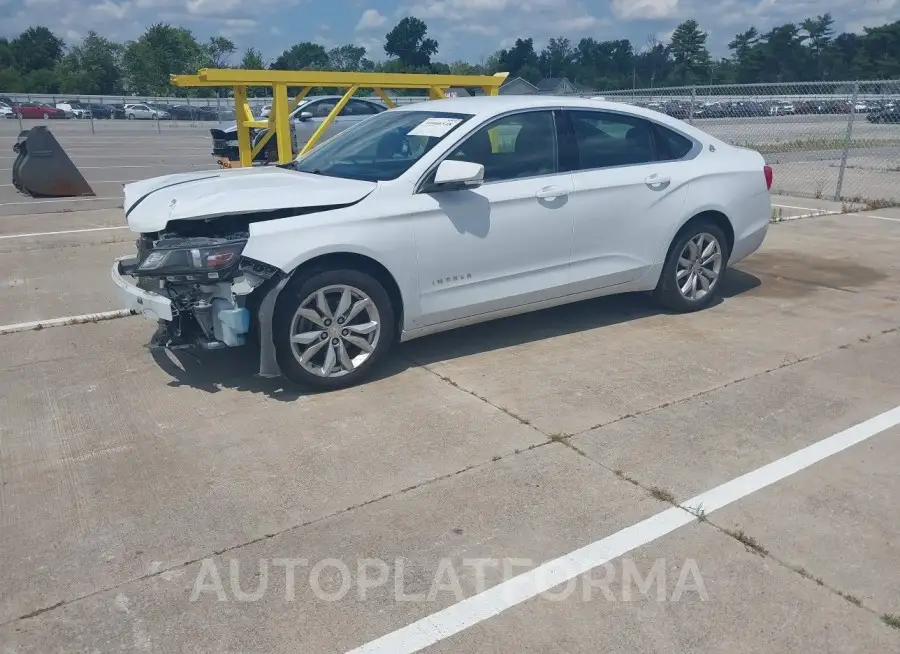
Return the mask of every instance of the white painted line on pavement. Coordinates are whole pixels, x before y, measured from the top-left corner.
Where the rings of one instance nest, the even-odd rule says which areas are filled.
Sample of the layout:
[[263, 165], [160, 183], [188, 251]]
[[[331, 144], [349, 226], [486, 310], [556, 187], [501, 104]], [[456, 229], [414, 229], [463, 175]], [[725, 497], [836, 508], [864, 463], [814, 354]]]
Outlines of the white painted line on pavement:
[[73, 325], [97, 322], [127, 317], [134, 315], [130, 310], [113, 310], [103, 312], [34, 321], [0, 326], [0, 335], [10, 334], [18, 332], [38, 330], [54, 327]]
[[896, 222], [900, 222], [900, 218], [896, 217], [892, 217], [880, 216], [862, 213], [863, 214], [858, 214], [865, 217], [888, 221]]
[[838, 211], [830, 211], [823, 210], [797, 215], [781, 215], [776, 222], [781, 222], [812, 217], [835, 215], [842, 213]]
[[673, 507], [607, 537], [551, 561], [355, 649], [347, 654], [411, 654], [445, 639], [627, 553], [658, 539], [696, 520], [700, 509], [707, 515], [888, 429], [900, 424], [900, 406], [892, 409], [701, 494], [681, 504], [685, 508]]
[[804, 207], [789, 205], [778, 204], [772, 203], [773, 208], [774, 207], [792, 209], [808, 211], [818, 211], [818, 209], [808, 207]]
[[108, 227], [87, 228], [81, 229], [33, 233], [27, 233], [7, 235], [0, 235], [0, 240], [42, 236], [59, 235], [80, 233], [87, 232], [92, 232], [127, 229], [127, 226], [110, 226]]
[[35, 199], [25, 202], [20, 202], [0, 203], [0, 207], [8, 206], [29, 205], [49, 203], [70, 202], [95, 201], [116, 200], [122, 200], [122, 197], [78, 197], [76, 198], [42, 199]]
[[[156, 168], [167, 167], [167, 164], [158, 163], [160, 164], [138, 165], [121, 165], [99, 166], [78, 166], [78, 170], [90, 170], [95, 169], [106, 170], [128, 168]], [[209, 166], [208, 162], [205, 164], [200, 163], [198, 164], [179, 164], [176, 168], [184, 168], [197, 169], [198, 166]], [[0, 168], [0, 172], [11, 172], [12, 168]], [[200, 168], [200, 170], [218, 170], [218, 167], [211, 167], [209, 168]]]

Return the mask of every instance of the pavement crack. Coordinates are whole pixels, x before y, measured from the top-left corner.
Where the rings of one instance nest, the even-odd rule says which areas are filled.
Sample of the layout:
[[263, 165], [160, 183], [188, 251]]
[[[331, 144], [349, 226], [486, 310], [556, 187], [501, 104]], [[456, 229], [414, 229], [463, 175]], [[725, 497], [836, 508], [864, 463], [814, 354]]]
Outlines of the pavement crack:
[[472, 396], [495, 409], [504, 413], [517, 421], [522, 425], [527, 426], [536, 431], [546, 438], [551, 439], [552, 437], [535, 426], [531, 422], [528, 418], [521, 416], [509, 409], [495, 403], [473, 391], [462, 386], [448, 376], [442, 374], [432, 369], [428, 365], [415, 360], [411, 357], [405, 356], [410, 362], [437, 377], [446, 383], [459, 390]]
[[[70, 605], [120, 588], [129, 584], [140, 582], [159, 577], [166, 573], [193, 565], [213, 556], [218, 556], [257, 544], [294, 531], [316, 525], [343, 514], [357, 510], [383, 501], [486, 466], [505, 457], [501, 456], [490, 460], [469, 465], [455, 471], [424, 480], [420, 482], [306, 521], [226, 547], [208, 552], [203, 555], [175, 564], [157, 569], [142, 575], [138, 575], [78, 596], [58, 601], [50, 605], [44, 606], [0, 622], [1, 627], [26, 619], [33, 618], [49, 611]], [[547, 445], [550, 441], [531, 445], [524, 449], [515, 449], [515, 454], [535, 449]]]
[[761, 377], [768, 374], [803, 363], [820, 359], [839, 350], [848, 349], [855, 345], [868, 343], [878, 337], [900, 332], [900, 325], [882, 330], [876, 334], [870, 334], [828, 350], [794, 359], [785, 359], [781, 364], [743, 377], [726, 382], [712, 388], [705, 389], [681, 398], [665, 402], [620, 416], [611, 420], [597, 424], [577, 432], [574, 436], [579, 436], [600, 428], [630, 419], [635, 418], [654, 411], [676, 405], [682, 404], [726, 388]]

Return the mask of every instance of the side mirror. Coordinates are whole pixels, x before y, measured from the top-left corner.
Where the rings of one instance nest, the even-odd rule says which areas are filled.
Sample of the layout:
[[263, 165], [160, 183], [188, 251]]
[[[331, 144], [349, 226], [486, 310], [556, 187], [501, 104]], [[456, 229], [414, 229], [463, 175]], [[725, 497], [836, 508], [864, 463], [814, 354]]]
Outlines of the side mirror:
[[298, 117], [300, 121], [306, 121], [312, 119], [314, 116], [312, 112], [306, 111], [304, 111], [300, 113]]
[[483, 184], [484, 176], [484, 166], [476, 163], [461, 161], [445, 160], [437, 168], [432, 186], [434, 190], [453, 190], [479, 187]]

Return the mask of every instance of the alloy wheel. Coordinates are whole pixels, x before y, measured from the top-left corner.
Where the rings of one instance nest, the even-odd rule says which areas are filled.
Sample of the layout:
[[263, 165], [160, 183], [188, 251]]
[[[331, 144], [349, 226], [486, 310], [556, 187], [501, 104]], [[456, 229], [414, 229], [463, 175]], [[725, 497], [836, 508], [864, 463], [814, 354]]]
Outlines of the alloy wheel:
[[376, 305], [368, 295], [358, 288], [348, 285], [338, 284], [324, 287], [312, 293], [301, 302], [291, 322], [290, 333], [291, 348], [295, 358], [305, 370], [319, 377], [330, 378], [339, 377], [349, 374], [366, 362], [375, 350], [381, 333], [381, 320]]
[[679, 256], [676, 268], [676, 282], [682, 296], [686, 299], [692, 301], [699, 301], [712, 291], [718, 282], [722, 269], [722, 251], [719, 241], [711, 234], [704, 232], [693, 236], [686, 244]]

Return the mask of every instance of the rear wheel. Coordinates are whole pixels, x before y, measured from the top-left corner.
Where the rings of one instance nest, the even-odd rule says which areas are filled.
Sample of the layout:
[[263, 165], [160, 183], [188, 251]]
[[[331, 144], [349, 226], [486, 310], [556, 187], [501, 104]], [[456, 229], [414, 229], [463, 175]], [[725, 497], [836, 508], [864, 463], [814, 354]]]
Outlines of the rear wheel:
[[393, 343], [395, 335], [395, 318], [392, 304], [386, 291], [374, 277], [357, 270], [345, 269], [321, 271], [298, 279], [283, 290], [273, 317], [273, 338], [279, 367], [288, 379], [299, 385], [320, 390], [331, 390], [355, 385], [371, 373]]
[[49, 114], [45, 112], [44, 114], [43, 112], [43, 118], [44, 120], [48, 120], [49, 118]]
[[679, 312], [697, 311], [710, 305], [718, 295], [726, 271], [729, 254], [727, 240], [721, 229], [710, 221], [698, 221], [690, 224], [678, 234], [669, 251], [657, 286], [654, 292], [655, 299], [664, 307]]

